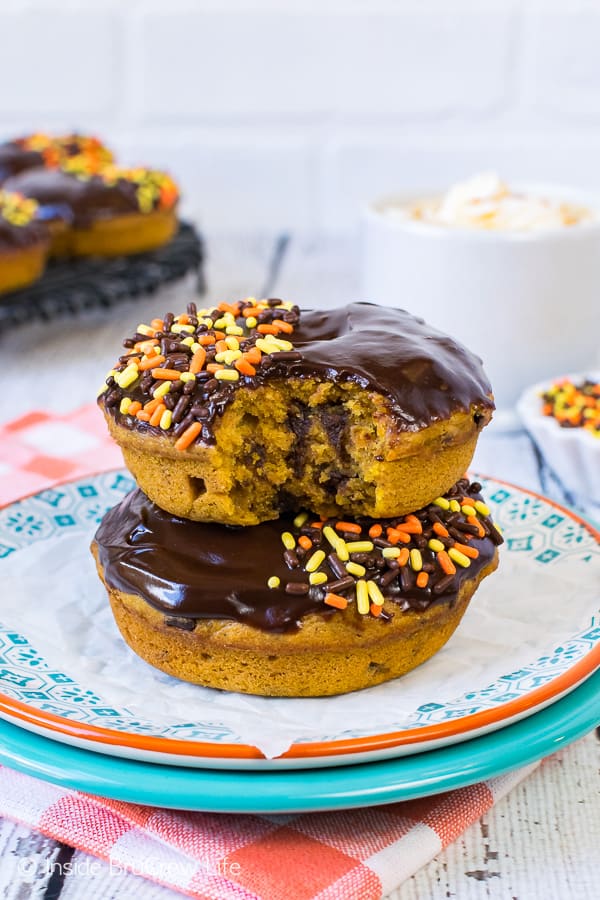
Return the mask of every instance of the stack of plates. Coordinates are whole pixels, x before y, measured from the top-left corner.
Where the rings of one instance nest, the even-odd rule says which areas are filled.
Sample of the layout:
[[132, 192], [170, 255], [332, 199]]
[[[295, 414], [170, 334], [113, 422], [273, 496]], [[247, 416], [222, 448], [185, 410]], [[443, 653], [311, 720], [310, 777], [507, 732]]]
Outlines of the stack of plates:
[[[503, 528], [507, 542], [500, 552], [544, 573], [563, 560], [588, 588], [595, 578], [597, 594], [582, 622], [580, 612], [554, 645], [522, 665], [523, 653], [502, 659], [502, 674], [490, 683], [484, 670], [475, 672], [467, 693], [438, 703], [435, 684], [431, 684], [431, 702], [419, 705], [395, 723], [392, 701], [388, 726], [375, 728], [366, 721], [351, 721], [343, 733], [326, 733], [296, 738], [287, 753], [267, 760], [258, 749], [244, 742], [233, 726], [210, 721], [195, 717], [191, 706], [187, 720], [175, 717], [169, 722], [153, 713], [152, 690], [142, 701], [136, 685], [134, 709], [105, 702], [100, 681], [90, 677], [90, 665], [62, 672], [58, 657], [41, 652], [19, 616], [0, 617], [0, 763], [55, 783], [120, 800], [183, 809], [243, 813], [274, 813], [341, 809], [415, 798], [471, 784], [539, 759], [587, 733], [600, 722], [600, 534], [588, 523], [549, 500], [492, 479], [481, 479], [496, 522]], [[87, 545], [96, 522], [131, 486], [124, 473], [107, 473], [67, 484], [15, 503], [0, 512], [0, 574], [26, 566], [34, 544], [61, 540], [66, 528], [72, 546]], [[37, 609], [44, 599], [28, 590], [26, 581], [18, 603], [24, 611]], [[386, 686], [388, 697], [402, 699], [403, 679]], [[451, 641], [444, 653], [453, 653]]]

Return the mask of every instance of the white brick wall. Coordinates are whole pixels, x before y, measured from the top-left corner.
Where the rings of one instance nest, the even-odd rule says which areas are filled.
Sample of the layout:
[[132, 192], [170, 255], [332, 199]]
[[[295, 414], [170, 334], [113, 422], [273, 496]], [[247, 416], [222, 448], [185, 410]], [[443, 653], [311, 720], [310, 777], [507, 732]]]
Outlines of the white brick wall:
[[496, 167], [509, 178], [551, 180], [600, 189], [600, 0], [287, 0], [4, 0], [0, 5], [0, 85], [0, 136], [36, 128], [60, 129], [76, 126], [101, 133], [127, 161], [148, 161], [170, 168], [183, 182], [186, 210], [211, 229], [354, 229], [361, 205], [377, 194], [411, 188], [440, 187], [482, 168]]

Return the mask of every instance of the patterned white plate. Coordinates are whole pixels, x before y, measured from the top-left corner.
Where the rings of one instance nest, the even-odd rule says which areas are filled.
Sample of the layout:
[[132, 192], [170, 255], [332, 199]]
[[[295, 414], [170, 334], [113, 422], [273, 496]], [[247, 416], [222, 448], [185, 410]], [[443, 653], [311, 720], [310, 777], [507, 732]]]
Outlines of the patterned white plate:
[[[57, 740], [109, 754], [161, 763], [229, 768], [306, 767], [354, 763], [428, 750], [494, 730], [534, 712], [564, 696], [600, 667], [600, 585], [587, 621], [578, 623], [547, 651], [515, 669], [507, 658], [505, 672], [491, 683], [473, 683], [472, 688], [449, 701], [438, 702], [433, 685], [431, 701], [419, 705], [399, 723], [391, 715], [385, 729], [359, 721], [330, 733], [323, 725], [318, 739], [298, 737], [287, 752], [275, 759], [266, 759], [258, 749], [245, 742], [232, 726], [204, 719], [174, 717], [170, 723], [152, 715], [151, 696], [144, 713], [108, 702], [100, 687], [48, 661], [23, 631], [18, 620], [0, 621], [0, 716], [26, 728]], [[582, 583], [598, 577], [600, 561], [600, 534], [590, 525], [549, 500], [513, 486], [482, 477], [483, 489], [494, 518], [505, 532], [506, 544], [500, 552], [526, 562], [542, 573], [568, 560], [579, 569]], [[68, 534], [72, 542], [87, 542], [96, 522], [134, 486], [125, 472], [109, 472], [63, 485], [17, 502], [0, 511], [0, 576], [4, 561], [24, 559], [32, 545]], [[40, 603], [40, 597], [24, 595], [19, 601], [26, 605]], [[403, 678], [386, 687], [401, 693]]]

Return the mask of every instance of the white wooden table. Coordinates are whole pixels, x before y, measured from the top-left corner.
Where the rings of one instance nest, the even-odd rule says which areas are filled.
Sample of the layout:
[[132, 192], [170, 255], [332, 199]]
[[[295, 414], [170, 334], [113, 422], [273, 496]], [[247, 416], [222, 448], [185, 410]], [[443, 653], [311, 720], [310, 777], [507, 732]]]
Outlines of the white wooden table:
[[[590, 900], [599, 896], [600, 824], [600, 740], [593, 733], [549, 760], [451, 846], [388, 898], [391, 900], [514, 898], [521, 900]], [[64, 411], [91, 401], [128, 325], [182, 307], [188, 289], [178, 284], [153, 297], [126, 303], [109, 313], [99, 311], [49, 324], [33, 323], [0, 337], [3, 379], [0, 395], [0, 422], [38, 407]], [[357, 246], [348, 241], [260, 235], [251, 237], [213, 237], [208, 243], [208, 302], [250, 295], [284, 297], [305, 306], [330, 306], [359, 299]], [[166, 900], [180, 895], [129, 874], [111, 874], [108, 865], [11, 822], [0, 820], [0, 897], [11, 900], [28, 898], [102, 900], [134, 897], [138, 900]], [[539, 491], [564, 503], [564, 491], [523, 433], [496, 433], [493, 424], [481, 436], [473, 468]], [[411, 304], [399, 296], [399, 305]]]

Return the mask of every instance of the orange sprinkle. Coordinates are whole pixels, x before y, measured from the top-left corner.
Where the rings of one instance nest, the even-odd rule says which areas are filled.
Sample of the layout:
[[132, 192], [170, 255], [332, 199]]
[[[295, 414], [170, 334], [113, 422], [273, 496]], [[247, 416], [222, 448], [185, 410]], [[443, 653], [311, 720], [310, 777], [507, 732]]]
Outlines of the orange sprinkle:
[[211, 373], [214, 374], [214, 373], [224, 369], [225, 367], [224, 365], [215, 363], [209, 363], [206, 367], [206, 371]]
[[242, 358], [236, 360], [234, 364], [235, 367], [241, 374], [249, 376], [256, 376], [256, 369], [246, 360]]
[[338, 531], [351, 533], [360, 535], [362, 530], [360, 526], [354, 523], [347, 522], [343, 521], [337, 521], [334, 528]]
[[437, 559], [442, 569], [446, 575], [452, 575], [456, 574], [456, 569], [454, 565], [448, 555], [445, 551], [439, 551], [437, 554]]
[[348, 604], [347, 598], [330, 592], [325, 595], [324, 603], [335, 608], [342, 610], [346, 608]]
[[422, 528], [422, 524], [418, 518], [411, 514], [406, 516], [402, 524], [402, 528], [406, 533], [413, 534], [421, 534], [423, 530]]
[[301, 547], [305, 550], [309, 550], [312, 546], [312, 542], [307, 535], [301, 535], [298, 539], [298, 543], [300, 547]]
[[267, 334], [276, 335], [279, 333], [280, 329], [273, 324], [261, 324], [257, 326], [256, 331], [261, 334]]
[[427, 572], [421, 571], [417, 574], [416, 583], [417, 587], [421, 588], [425, 588], [428, 584], [429, 576]]
[[382, 607], [377, 605], [373, 603], [371, 603], [370, 608], [370, 613], [375, 617], [377, 617], [381, 615]]
[[199, 373], [202, 369], [204, 365], [206, 358], [206, 352], [203, 347], [200, 347], [192, 356], [189, 368], [189, 372], [193, 374]]
[[134, 345], [133, 350], [136, 351], [140, 351], [147, 354], [149, 352], [149, 348], [155, 347], [159, 343], [156, 338], [152, 338], [147, 340], [138, 342]]
[[218, 340], [215, 346], [217, 353], [226, 352], [229, 348], [225, 340]]
[[203, 346], [207, 346], [212, 345], [216, 343], [216, 339], [213, 335], [209, 334], [202, 334], [197, 337], [197, 343]]
[[399, 530], [394, 528], [388, 528], [387, 533], [387, 538], [390, 543], [395, 544], [400, 542], [404, 543], [408, 543], [410, 540], [410, 535], [404, 531]]
[[261, 309], [254, 307], [249, 307], [242, 310], [242, 315], [244, 318], [255, 317], [259, 315], [262, 311]]
[[133, 401], [129, 406], [127, 414], [132, 416], [137, 414], [142, 408], [142, 404], [138, 401]]
[[438, 536], [445, 537], [449, 537], [449, 533], [445, 527], [441, 524], [436, 522], [433, 525], [433, 530]]
[[156, 367], [165, 361], [165, 357], [161, 355], [157, 356], [152, 356], [147, 359], [139, 361], [138, 367], [140, 371], [145, 371], [152, 368]]
[[322, 529], [325, 522], [321, 521], [315, 521], [310, 524], [310, 527], [313, 528]]
[[482, 525], [479, 521], [476, 516], [467, 516], [467, 523], [478, 528], [478, 537], [481, 538], [485, 537], [485, 530]]
[[200, 433], [202, 429], [202, 426], [200, 422], [193, 422], [182, 434], [175, 443], [175, 447], [179, 452], [187, 449]]
[[150, 414], [143, 410], [139, 410], [136, 414], [136, 418], [141, 421], [149, 422], [150, 420]]
[[407, 564], [410, 554], [408, 548], [405, 547], [400, 549], [400, 554], [397, 558], [397, 563], [398, 561], [399, 566], [403, 566]]
[[376, 538], [380, 537], [383, 531], [381, 524], [377, 523], [372, 525], [368, 533], [370, 538]]
[[177, 320], [178, 324], [185, 325], [189, 324], [189, 317], [186, 313], [179, 315]]
[[294, 329], [291, 324], [280, 319], [273, 319], [272, 325], [276, 327], [281, 331], [285, 333], [289, 334], [293, 333]]
[[216, 331], [215, 329], [214, 334], [214, 335], [217, 341], [226, 339], [226, 333], [221, 331]]
[[152, 319], [150, 324], [151, 328], [152, 328], [157, 331], [162, 331], [164, 327], [164, 323], [162, 319], [156, 318]]
[[143, 409], [146, 412], [151, 415], [154, 411], [162, 402], [161, 398], [154, 398], [144, 404]]
[[181, 372], [173, 369], [160, 368], [152, 369], [152, 375], [155, 379], [160, 380], [179, 380]]
[[156, 427], [159, 425], [162, 415], [165, 411], [166, 407], [164, 403], [160, 403], [153, 412], [150, 418], [150, 425]]
[[453, 545], [458, 551], [463, 553], [466, 556], [472, 559], [476, 559], [479, 555], [479, 551], [477, 549], [458, 542]]
[[252, 365], [255, 365], [259, 363], [262, 357], [262, 354], [259, 348], [253, 347], [245, 352], [242, 358]]
[[238, 306], [229, 304], [226, 302], [220, 302], [217, 308], [220, 312], [229, 312], [237, 316], [238, 310]]

